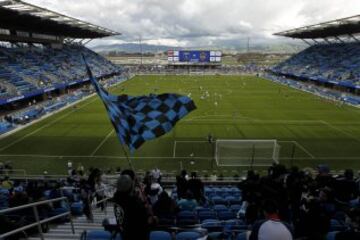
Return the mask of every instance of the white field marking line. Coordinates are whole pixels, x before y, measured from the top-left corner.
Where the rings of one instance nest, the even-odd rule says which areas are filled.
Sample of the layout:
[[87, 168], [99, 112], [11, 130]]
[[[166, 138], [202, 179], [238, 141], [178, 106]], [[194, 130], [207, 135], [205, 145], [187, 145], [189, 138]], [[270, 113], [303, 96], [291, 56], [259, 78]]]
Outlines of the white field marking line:
[[0, 151], [2, 151], [12, 146], [38, 132], [48, 127], [65, 118], [71, 114], [87, 106], [97, 100], [97, 98], [96, 98], [91, 101], [83, 105], [79, 108], [73, 110], [63, 115], [62, 115], [54, 120], [38, 128], [31, 132], [16, 140], [12, 142], [1, 148], [0, 147]]
[[114, 132], [116, 130], [112, 129], [100, 143], [91, 154], [91, 156], [94, 156], [95, 154], [103, 145]]
[[[31, 154], [9, 154], [11, 155], [5, 154], [0, 154], [0, 157], [19, 157], [38, 158], [56, 158], [60, 159], [65, 158], [95, 158], [114, 159], [128, 159], [125, 157], [120, 156], [104, 155], [96, 155], [92, 156], [88, 155], [51, 155]], [[170, 156], [168, 157], [130, 157], [133, 159], [171, 159], [174, 157]], [[175, 159], [204, 159], [208, 160], [209, 159], [213, 159], [210, 157], [175, 157]]]
[[318, 121], [329, 127], [339, 132], [344, 134], [349, 137], [359, 142], [360, 142], [360, 139], [357, 138], [350, 134], [351, 133], [346, 132], [343, 130], [339, 128], [334, 126], [328, 122], [323, 120], [320, 120]]
[[[208, 122], [206, 121], [212, 122], [217, 121], [222, 122], [227, 120], [233, 122], [248, 121], [246, 120], [261, 123], [269, 123], [290, 124], [294, 123], [292, 124], [300, 123], [298, 124], [307, 123], [319, 123], [319, 120], [263, 120], [254, 118], [246, 117], [235, 117], [234, 119], [233, 115], [203, 115], [205, 116], [200, 116], [185, 120], [182, 122], [189, 122], [193, 121], [200, 122]], [[226, 119], [206, 119], [204, 118], [213, 117], [226, 117], [226, 116], [230, 117]], [[358, 122], [354, 122], [354, 123], [359, 124]]]
[[173, 152], [173, 158], [177, 157], [176, 156], [176, 147], [177, 141], [174, 141]]
[[[126, 157], [117, 156], [105, 155], [98, 155], [94, 156], [84, 155], [54, 155], [22, 154], [0, 154], [0, 157], [24, 157], [45, 158], [60, 158], [58, 159], [65, 158], [89, 158], [120, 159], [126, 159]], [[360, 160], [360, 156], [358, 157], [316, 157], [316, 159], [323, 160]], [[170, 156], [168, 157], [133, 157], [131, 158], [138, 159], [171, 159], [174, 157]], [[175, 157], [177, 159], [213, 159], [213, 157]], [[304, 158], [295, 158], [293, 159], [295, 160], [304, 160]], [[279, 159], [292, 159], [294, 158], [281, 158]], [[291, 141], [281, 141], [284, 142], [293, 142]]]
[[[298, 124], [305, 123], [319, 123], [319, 122], [323, 124], [322, 120], [275, 120], [263, 120], [255, 118], [240, 116], [235, 117], [235, 119], [233, 115], [202, 115], [204, 116], [199, 116], [187, 119], [182, 122], [200, 121], [198, 122], [205, 121], [222, 121], [226, 120], [233, 121], [237, 122], [250, 120], [251, 121], [262, 123], [282, 123], [284, 124], [289, 123], [287, 124], [295, 123], [293, 124], [300, 123]], [[358, 122], [335, 122], [335, 124], [347, 124], [345, 125], [351, 124], [356, 125], [360, 125], [360, 123]], [[228, 117], [230, 118], [222, 119], [205, 119], [210, 117]]]
[[302, 145], [296, 141], [277, 141], [280, 142], [291, 142], [295, 144], [309, 156], [313, 159], [317, 158], [318, 160], [317, 156], [316, 158], [313, 154], [311, 154], [309, 150], [308, 150]]

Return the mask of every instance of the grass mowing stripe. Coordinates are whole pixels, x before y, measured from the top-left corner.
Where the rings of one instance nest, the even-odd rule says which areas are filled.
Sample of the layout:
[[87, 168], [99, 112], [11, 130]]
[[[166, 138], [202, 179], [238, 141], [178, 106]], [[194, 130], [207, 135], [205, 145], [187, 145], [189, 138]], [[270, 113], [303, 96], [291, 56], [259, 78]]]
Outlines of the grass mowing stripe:
[[344, 134], [350, 138], [354, 139], [355, 141], [360, 142], [360, 139], [355, 137], [351, 134], [339, 128], [334, 126], [326, 121], [322, 120], [320, 122], [333, 129], [334, 130], [335, 130], [343, 134]]
[[[209, 158], [213, 158], [212, 150], [201, 143], [182, 143], [181, 141], [205, 140], [210, 131], [216, 139], [273, 139], [299, 142], [297, 143], [284, 143], [280, 152], [280, 159], [298, 160], [293, 162], [301, 167], [316, 166], [324, 160], [334, 169], [343, 169], [349, 167], [359, 170], [360, 144], [354, 138], [360, 139], [360, 119], [359, 110], [348, 106], [338, 107], [332, 102], [322, 101], [310, 94], [293, 90], [285, 86], [280, 86], [270, 81], [250, 76], [157, 76], [138, 76], [122, 84], [122, 88], [113, 90], [113, 94], [125, 94], [134, 96], [172, 92], [184, 95], [191, 95], [198, 108], [177, 124], [173, 132], [146, 143], [133, 154], [132, 158], [139, 159], [133, 162], [136, 169], [150, 169], [157, 166], [166, 171], [178, 171], [181, 163], [188, 171], [205, 170], [209, 172], [216, 170], [245, 170], [237, 168], [224, 168], [213, 165]], [[0, 155], [0, 161], [12, 161], [15, 168], [25, 168], [30, 173], [40, 173], [45, 170], [52, 174], [66, 172], [66, 162], [71, 161], [75, 164], [83, 163], [85, 167], [113, 168], [128, 165], [119, 148], [118, 142], [113, 139], [114, 134], [106, 140], [110, 130], [110, 124], [104, 108], [99, 101], [45, 129], [30, 136], [0, 153], [10, 156]], [[0, 148], [43, 126], [59, 117], [61, 113], [45, 121], [2, 140]], [[333, 128], [319, 121], [325, 119]], [[297, 149], [293, 159], [292, 154], [293, 145]], [[190, 153], [194, 153], [194, 157], [189, 157]], [[35, 154], [33, 158], [26, 154]], [[290, 165], [292, 161], [283, 161]], [[88, 156], [97, 149], [93, 156]], [[193, 163], [191, 159], [199, 159]], [[103, 157], [106, 161], [99, 161]], [[73, 109], [68, 109], [64, 114]]]

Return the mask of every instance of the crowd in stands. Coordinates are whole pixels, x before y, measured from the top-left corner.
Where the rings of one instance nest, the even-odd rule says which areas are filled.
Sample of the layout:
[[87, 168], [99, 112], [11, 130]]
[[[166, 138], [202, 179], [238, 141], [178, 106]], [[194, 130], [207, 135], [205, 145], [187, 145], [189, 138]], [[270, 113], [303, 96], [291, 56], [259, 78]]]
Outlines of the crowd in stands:
[[61, 49], [56, 49], [48, 47], [0, 47], [0, 81], [7, 84], [8, 88], [1, 87], [1, 98], [25, 94], [35, 90], [48, 88], [56, 85], [85, 79], [87, 76], [82, 58], [84, 56], [96, 77], [118, 72], [119, 68], [114, 65], [104, 58], [88, 49], [82, 46], [72, 45], [66, 45]]
[[[159, 235], [171, 237], [163, 239], [193, 239], [258, 240], [319, 240], [324, 239], [351, 240], [360, 239], [360, 178], [356, 178], [352, 170], [347, 168], [342, 175], [332, 175], [327, 165], [319, 165], [316, 172], [307, 169], [303, 170], [293, 167], [289, 169], [281, 165], [274, 165], [268, 169], [268, 175], [261, 176], [253, 170], [249, 170], [246, 178], [236, 184], [228, 185], [206, 185], [194, 172], [189, 175], [184, 169], [177, 178], [174, 187], [166, 189], [163, 185], [160, 169], [155, 169], [146, 173], [143, 179], [138, 178], [134, 170], [122, 170], [116, 184], [116, 192], [105, 195], [106, 184], [102, 180], [102, 172], [98, 169], [85, 170], [81, 164], [75, 169], [69, 164], [69, 177], [64, 181], [31, 181], [27, 182], [12, 181], [7, 177], [2, 179], [0, 185], [0, 209], [17, 206], [36, 201], [67, 196], [72, 207], [66, 206], [62, 203], [44, 205], [38, 210], [43, 218], [70, 208], [76, 214], [84, 213], [90, 222], [93, 220], [91, 204], [94, 199], [101, 200], [107, 195], [114, 204], [114, 222], [104, 218], [104, 230], [112, 232], [113, 236], [120, 234], [123, 240], [156, 240]], [[31, 211], [23, 211], [12, 216], [0, 215], [0, 226], [8, 226], [0, 229], [2, 233], [34, 221]], [[189, 238], [180, 238], [184, 235]], [[99, 203], [99, 207], [105, 207]]]
[[122, 172], [117, 184], [117, 191], [114, 196], [116, 219], [123, 239], [149, 239], [150, 232], [164, 226], [168, 227], [166, 231], [171, 232], [172, 227], [197, 226], [193, 231], [201, 233], [198, 226], [208, 230], [208, 239], [256, 239], [269, 240], [296, 239], [311, 240], [328, 239], [336, 235], [336, 239], [359, 239], [360, 207], [360, 181], [355, 178], [352, 170], [346, 170], [343, 175], [333, 176], [326, 165], [319, 165], [317, 174], [313, 177], [311, 172], [302, 171], [295, 167], [288, 169], [280, 164], [270, 167], [266, 176], [260, 176], [253, 171], [249, 171], [246, 180], [239, 182], [238, 187], [230, 186], [205, 186], [194, 172], [189, 177], [184, 170], [176, 179], [176, 187], [172, 190], [171, 197], [161, 186], [161, 181], [148, 175], [141, 183], [132, 170], [126, 170]]
[[360, 63], [359, 58], [360, 46], [360, 42], [351, 42], [349, 43], [319, 44], [314, 45], [295, 55], [272, 69], [272, 71], [278, 74], [316, 81], [332, 83], [333, 84], [347, 87], [356, 88], [360, 86]]

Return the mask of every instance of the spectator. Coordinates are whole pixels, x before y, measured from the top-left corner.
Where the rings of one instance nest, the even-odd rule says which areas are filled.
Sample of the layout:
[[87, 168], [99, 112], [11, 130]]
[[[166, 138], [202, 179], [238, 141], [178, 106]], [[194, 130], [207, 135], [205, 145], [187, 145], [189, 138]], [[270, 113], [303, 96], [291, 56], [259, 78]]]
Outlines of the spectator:
[[9, 178], [8, 176], [5, 176], [4, 181], [3, 179], [1, 186], [2, 184], [2, 188], [9, 190], [13, 188], [13, 183]]
[[[160, 195], [163, 191], [163, 189], [159, 183], [155, 182], [153, 182], [151, 185], [149, 195], [148, 195], [149, 197], [149, 201], [151, 205], [153, 205], [157, 202]], [[152, 180], [154, 181], [156, 180]]]
[[155, 168], [151, 171], [151, 175], [154, 181], [158, 183], [161, 183], [161, 180], [162, 174], [160, 170], [161, 169], [158, 169], [157, 167]]
[[265, 220], [259, 222], [254, 225], [250, 236], [250, 240], [293, 240], [291, 229], [288, 224], [281, 221], [278, 214], [278, 208], [275, 202], [271, 200], [267, 200], [264, 204], [263, 208], [265, 216]]
[[204, 202], [204, 186], [202, 182], [197, 176], [196, 172], [192, 172], [191, 174], [191, 178], [188, 182], [188, 190], [191, 191], [194, 197], [198, 203], [200, 203]]
[[68, 175], [71, 175], [73, 170], [73, 166], [72, 162], [68, 161], [67, 166]]
[[178, 208], [175, 201], [170, 197], [169, 196], [166, 191], [164, 191], [160, 194], [159, 199], [156, 203], [155, 203], [153, 208], [155, 216], [156, 216], [159, 218], [164, 218], [162, 217], [170, 218], [174, 217], [178, 211]]
[[303, 195], [301, 210], [300, 215], [299, 223], [295, 225], [296, 235], [298, 236], [307, 237], [310, 239], [323, 239], [329, 230], [330, 226], [330, 218], [322, 206], [322, 205], [317, 196], [313, 196], [310, 194], [306, 195]]
[[179, 199], [187, 197], [186, 196], [186, 194], [188, 190], [188, 185], [187, 174], [186, 170], [182, 170], [180, 176], [177, 176], [176, 179], [177, 194]]
[[142, 201], [135, 192], [133, 179], [128, 175], [124, 174], [119, 177], [117, 184], [117, 190], [114, 196], [113, 200], [115, 203], [115, 214], [117, 222], [119, 226], [119, 231], [121, 232], [123, 240], [148, 240], [149, 238], [150, 227], [149, 226], [149, 216], [146, 207]]
[[336, 180], [335, 185], [335, 189], [336, 199], [342, 202], [346, 203], [352, 200], [356, 197], [358, 193], [358, 189], [355, 181], [354, 180], [354, 175], [352, 170], [350, 169], [345, 170], [345, 171], [343, 176]]
[[194, 211], [195, 209], [198, 205], [197, 201], [195, 200], [193, 195], [192, 192], [188, 191], [185, 198], [181, 198], [177, 203], [177, 204], [180, 209], [181, 210]]
[[1, 183], [0, 188], [0, 209], [4, 209], [8, 208], [9, 204], [9, 200], [10, 196], [9, 190], [1, 186], [3, 185]]

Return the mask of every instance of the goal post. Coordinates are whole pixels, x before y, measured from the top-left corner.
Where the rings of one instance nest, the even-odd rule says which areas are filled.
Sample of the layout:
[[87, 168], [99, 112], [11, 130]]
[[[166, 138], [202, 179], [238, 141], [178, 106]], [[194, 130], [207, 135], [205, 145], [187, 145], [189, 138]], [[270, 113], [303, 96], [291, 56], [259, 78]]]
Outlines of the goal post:
[[279, 161], [280, 146], [277, 140], [238, 140], [236, 139], [232, 140], [218, 139], [215, 143], [215, 160], [218, 166], [237, 166], [241, 167], [246, 166], [256, 166], [260, 167], [265, 166], [270, 166], [274, 163], [278, 163]]

